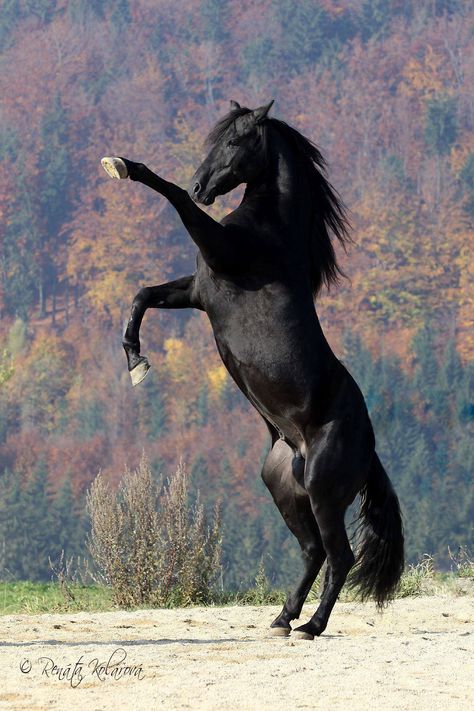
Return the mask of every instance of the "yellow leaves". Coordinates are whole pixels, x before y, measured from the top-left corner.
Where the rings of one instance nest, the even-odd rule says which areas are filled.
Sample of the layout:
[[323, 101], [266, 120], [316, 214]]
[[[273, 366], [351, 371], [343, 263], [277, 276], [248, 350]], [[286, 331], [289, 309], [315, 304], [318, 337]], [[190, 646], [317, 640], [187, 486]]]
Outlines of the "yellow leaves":
[[[464, 358], [472, 357], [474, 353], [474, 261], [471, 253], [472, 228], [459, 197], [457, 183], [448, 181], [440, 198], [433, 204], [421, 201], [418, 194], [399, 185], [392, 186], [374, 175], [367, 183], [361, 198], [351, 206], [356, 229], [355, 240], [346, 269], [351, 279], [351, 287], [343, 289], [331, 299], [331, 314], [344, 314], [344, 306], [352, 313], [355, 300], [360, 310], [368, 310], [375, 328], [397, 331], [403, 328], [415, 332], [427, 318], [451, 319], [455, 314], [459, 349]], [[334, 319], [328, 317], [333, 328]]]
[[428, 45], [425, 53], [423, 59], [410, 58], [405, 66], [403, 73], [404, 78], [400, 86], [401, 93], [410, 96], [415, 96], [426, 99], [432, 98], [438, 94], [444, 94], [449, 93], [450, 83], [452, 80], [452, 71], [445, 55], [437, 52], [432, 46]]
[[166, 364], [173, 381], [182, 383], [186, 381], [189, 375], [189, 366], [192, 359], [192, 354], [188, 344], [185, 345], [184, 342], [176, 338], [169, 338], [164, 341], [164, 347], [166, 354]]
[[225, 367], [221, 364], [212, 365], [207, 371], [203, 369], [203, 362], [207, 361], [206, 354], [202, 352], [202, 346], [198, 343], [196, 348], [189, 336], [184, 340], [174, 337], [165, 339], [163, 344], [165, 352], [165, 361], [168, 372], [175, 384], [186, 384], [195, 391], [199, 391], [204, 385], [212, 397], [219, 398], [226, 384], [227, 374]]
[[443, 308], [455, 297], [447, 291], [448, 286], [456, 282], [455, 266], [456, 244], [462, 224], [461, 215], [454, 208], [455, 203], [450, 195], [434, 214], [421, 206], [417, 195], [403, 190], [400, 185], [384, 184], [374, 176], [359, 201], [351, 207], [357, 223], [356, 247], [352, 250], [349, 271], [352, 281], [352, 288], [344, 298], [358, 299], [359, 308], [370, 310], [374, 320], [385, 327], [398, 327], [403, 323], [405, 327], [414, 328], [420, 325], [427, 308]]
[[160, 243], [160, 225], [156, 218], [157, 211], [150, 208], [150, 197], [144, 192], [145, 188], [130, 183], [107, 180], [106, 176], [93, 193], [86, 195], [70, 227], [70, 242], [66, 272], [71, 281], [85, 287], [86, 296], [96, 310], [108, 312], [117, 323], [123, 318], [135, 293], [145, 284], [154, 284], [164, 281], [176, 249]]
[[11, 356], [5, 348], [0, 356], [0, 387], [9, 380], [12, 376], [14, 372], [13, 361]]
[[61, 417], [61, 413], [56, 406], [65, 395], [74, 376], [74, 359], [71, 347], [57, 335], [40, 332], [25, 355], [17, 354], [15, 361], [15, 372], [8, 383], [7, 387], [12, 390], [12, 395], [21, 405], [21, 416], [23, 423], [30, 423], [43, 430], [53, 431]]
[[218, 399], [222, 393], [226, 384], [227, 378], [227, 371], [223, 365], [220, 365], [207, 371], [207, 376], [209, 381], [210, 387], [210, 392], [214, 397]]
[[472, 232], [469, 238], [461, 248], [459, 255], [460, 269], [459, 292], [458, 332], [458, 348], [461, 355], [464, 359], [468, 360], [474, 358], [474, 254], [472, 248]]
[[[206, 391], [211, 400], [218, 401], [223, 393], [227, 380], [227, 372], [213, 351], [211, 359], [207, 351], [210, 344], [206, 344], [205, 334], [201, 332], [196, 340], [192, 333], [196, 331], [196, 326], [200, 321], [199, 317], [191, 320], [184, 339], [173, 337], [165, 339], [163, 345], [165, 352], [165, 365], [168, 375], [175, 386], [179, 388], [189, 404], [198, 399], [201, 392]], [[207, 370], [203, 367], [205, 363]]]
[[182, 113], [179, 112], [174, 126], [176, 136], [175, 140], [167, 144], [168, 152], [174, 159], [177, 165], [177, 169], [175, 172], [175, 179], [178, 184], [187, 185], [191, 179], [196, 169], [203, 159], [203, 148], [202, 150], [203, 137], [201, 127], [193, 128], [184, 117]]

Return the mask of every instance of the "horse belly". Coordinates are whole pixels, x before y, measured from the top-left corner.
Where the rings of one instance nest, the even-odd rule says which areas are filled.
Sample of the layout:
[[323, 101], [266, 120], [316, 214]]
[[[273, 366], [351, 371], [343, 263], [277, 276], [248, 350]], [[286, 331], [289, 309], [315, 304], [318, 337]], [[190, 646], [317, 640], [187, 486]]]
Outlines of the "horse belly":
[[216, 340], [217, 346], [223, 362], [231, 376], [250, 402], [286, 439], [300, 449], [303, 444], [303, 425], [309, 414], [312, 386], [311, 382], [315, 374], [307, 371], [302, 358], [298, 358], [294, 348], [285, 348], [281, 341], [275, 342], [265, 338], [265, 334], [260, 334], [260, 338], [249, 338], [248, 333], [245, 342], [234, 344], [232, 349], [227, 342]]
[[303, 443], [303, 432], [311, 414], [330, 365], [330, 350], [322, 334], [312, 302], [302, 304], [296, 300], [294, 295], [280, 286], [263, 288], [258, 291], [226, 292], [226, 297], [216, 291], [206, 308], [213, 330], [218, 350], [225, 366], [238, 386], [260, 413], [276, 427], [291, 442], [298, 446]]

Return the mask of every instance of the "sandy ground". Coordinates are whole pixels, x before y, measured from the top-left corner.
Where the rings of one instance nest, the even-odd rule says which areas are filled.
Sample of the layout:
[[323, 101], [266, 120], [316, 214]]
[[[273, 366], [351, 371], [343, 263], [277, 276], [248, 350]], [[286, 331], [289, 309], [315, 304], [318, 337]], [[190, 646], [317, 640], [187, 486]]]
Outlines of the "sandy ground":
[[[141, 709], [250, 709], [269, 710], [290, 708], [359, 710], [375, 708], [424, 711], [474, 709], [474, 597], [426, 597], [396, 601], [381, 616], [372, 604], [338, 603], [325, 634], [312, 642], [267, 636], [267, 627], [279, 609], [271, 607], [235, 607], [100, 613], [17, 615], [0, 618], [0, 709], [86, 709], [90, 711]], [[308, 606], [302, 619], [308, 618], [313, 609]]]

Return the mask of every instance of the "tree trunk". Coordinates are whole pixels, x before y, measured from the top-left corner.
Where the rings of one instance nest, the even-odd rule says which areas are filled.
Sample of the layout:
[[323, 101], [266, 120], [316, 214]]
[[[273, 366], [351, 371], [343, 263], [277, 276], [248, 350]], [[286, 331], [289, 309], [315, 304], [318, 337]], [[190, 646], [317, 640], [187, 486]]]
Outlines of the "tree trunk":
[[39, 318], [44, 318], [45, 314], [44, 292], [42, 279], [40, 277], [40, 280], [38, 286], [39, 311]]
[[65, 319], [67, 325], [69, 322], [69, 282], [66, 278], [65, 297]]
[[55, 326], [56, 324], [56, 297], [57, 287], [56, 280], [53, 281], [52, 290], [52, 325]]

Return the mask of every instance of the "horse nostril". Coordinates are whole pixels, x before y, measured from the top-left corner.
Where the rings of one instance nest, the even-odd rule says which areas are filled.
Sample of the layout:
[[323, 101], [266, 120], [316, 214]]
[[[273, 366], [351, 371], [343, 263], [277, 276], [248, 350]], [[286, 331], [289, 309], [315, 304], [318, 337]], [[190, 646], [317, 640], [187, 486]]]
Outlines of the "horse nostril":
[[194, 195], [196, 195], [200, 192], [201, 188], [201, 184], [198, 182], [196, 182], [194, 186], [193, 191]]

